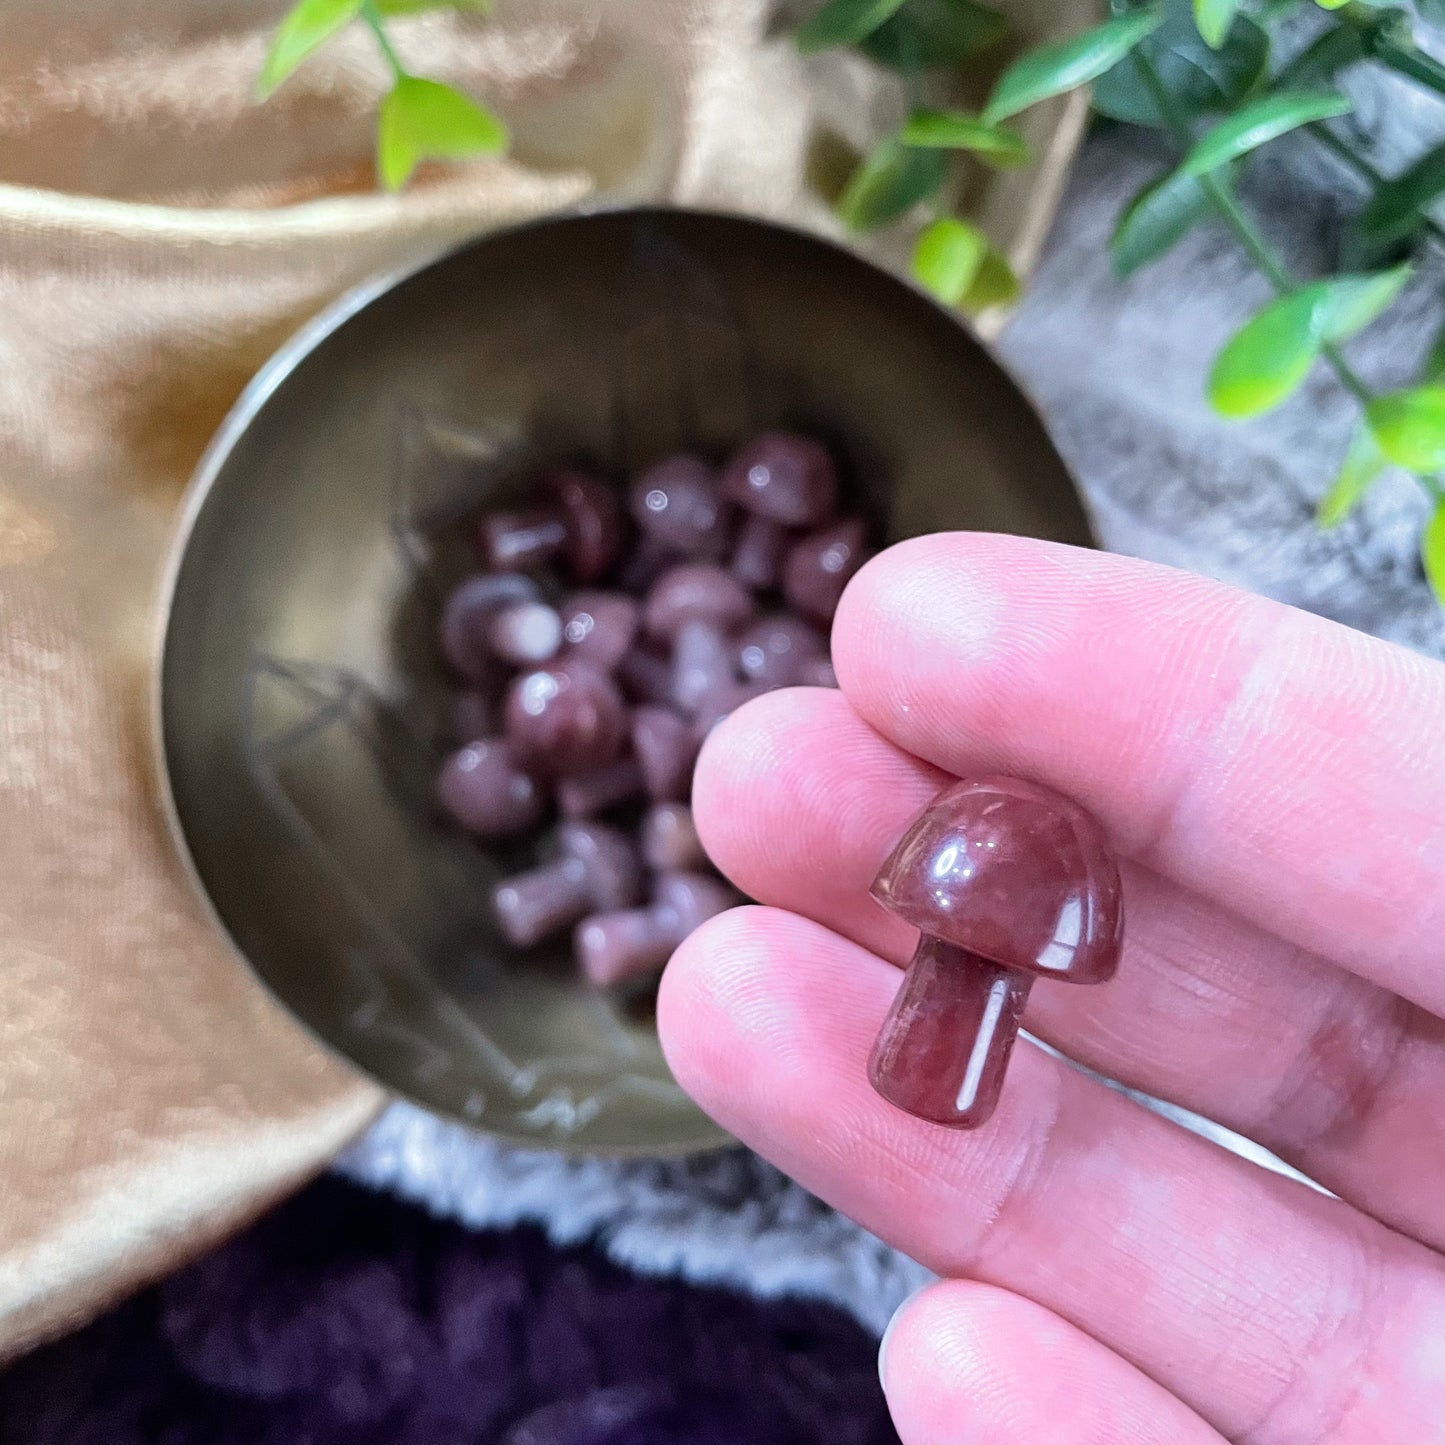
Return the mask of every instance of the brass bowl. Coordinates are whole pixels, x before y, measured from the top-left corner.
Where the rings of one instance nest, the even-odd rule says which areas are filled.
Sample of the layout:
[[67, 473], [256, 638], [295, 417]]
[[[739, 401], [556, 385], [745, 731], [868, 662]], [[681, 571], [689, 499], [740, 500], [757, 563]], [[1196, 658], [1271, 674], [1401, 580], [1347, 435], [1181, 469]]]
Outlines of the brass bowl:
[[512, 496], [537, 462], [585, 454], [617, 476], [680, 444], [721, 452], [764, 424], [800, 425], [832, 441], [853, 495], [890, 540], [937, 529], [994, 529], [1088, 544], [1090, 529], [1066, 471], [1029, 402], [965, 327], [918, 292], [842, 248], [775, 225], [724, 215], [647, 208], [553, 218], [482, 237], [406, 275], [362, 288], [305, 329], [265, 367], [229, 417], [197, 471], [170, 570], [159, 689], [160, 735], [176, 837], [219, 921], [264, 983], [323, 1041], [395, 1092], [508, 1140], [580, 1150], [668, 1154], [725, 1141], [670, 1080], [650, 1018], [579, 983], [564, 954], [517, 956], [492, 929], [483, 900], [495, 879], [526, 859], [517, 848], [483, 851], [438, 825], [428, 798], [443, 680], [432, 640], [438, 594], [461, 565], [447, 527], [476, 504]]

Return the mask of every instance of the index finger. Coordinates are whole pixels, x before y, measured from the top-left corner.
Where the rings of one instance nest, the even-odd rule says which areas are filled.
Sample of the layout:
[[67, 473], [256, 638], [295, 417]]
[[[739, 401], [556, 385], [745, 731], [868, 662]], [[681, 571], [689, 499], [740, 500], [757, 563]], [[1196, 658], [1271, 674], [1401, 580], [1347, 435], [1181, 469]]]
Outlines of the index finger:
[[1012, 772], [1053, 785], [1093, 810], [1122, 850], [1250, 920], [1438, 1012], [1445, 1010], [1445, 974], [1438, 943], [1445, 929], [1445, 666], [1312, 615], [1180, 571], [1115, 556], [1003, 535], [943, 534], [903, 542], [874, 559], [854, 578], [839, 606], [832, 653], [843, 692], [864, 719], [903, 748], [953, 774]]

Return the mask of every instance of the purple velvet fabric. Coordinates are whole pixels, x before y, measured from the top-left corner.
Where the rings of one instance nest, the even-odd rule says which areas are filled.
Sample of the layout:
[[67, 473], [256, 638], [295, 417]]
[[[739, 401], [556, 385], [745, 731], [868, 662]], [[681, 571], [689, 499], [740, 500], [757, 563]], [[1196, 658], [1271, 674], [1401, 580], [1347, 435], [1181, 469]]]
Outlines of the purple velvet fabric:
[[80, 1332], [32, 1354], [0, 1376], [0, 1440], [10, 1445], [434, 1445], [896, 1445], [875, 1373], [875, 1342], [833, 1308], [800, 1302], [762, 1302], [717, 1289], [636, 1277], [586, 1248], [557, 1250], [533, 1230], [473, 1234], [388, 1198], [325, 1179], [237, 1239]]

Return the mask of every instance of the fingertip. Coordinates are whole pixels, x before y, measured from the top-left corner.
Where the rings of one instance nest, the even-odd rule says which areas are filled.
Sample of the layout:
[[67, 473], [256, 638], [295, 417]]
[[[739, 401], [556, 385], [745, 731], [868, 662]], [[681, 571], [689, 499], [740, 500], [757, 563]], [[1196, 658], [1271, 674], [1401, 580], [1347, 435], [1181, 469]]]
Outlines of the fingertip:
[[[791, 1150], [799, 1124], [826, 1097], [836, 1109], [863, 1107], [876, 1114], [881, 1103], [867, 1086], [864, 1068], [867, 1044], [878, 1028], [898, 983], [895, 968], [815, 923], [781, 909], [746, 904], [706, 922], [678, 947], [664, 973], [658, 999], [658, 1025], [665, 1057], [677, 1083], [714, 1118], [756, 1148], [787, 1138]], [[855, 1048], [858, 1054], [849, 1061], [846, 1105], [831, 1074], [839, 1048]]]
[[785, 1060], [791, 1050], [788, 1023], [770, 987], [770, 961], [789, 928], [788, 914], [747, 903], [704, 922], [676, 949], [663, 974], [657, 1001], [657, 1022], [664, 1056], [678, 1085], [711, 1112], [714, 1106], [738, 1108], [746, 1080], [738, 1075], [737, 1063], [758, 1048], [777, 1063]]
[[769, 693], [748, 703], [713, 730], [698, 761], [693, 787], [693, 810], [700, 837], [711, 861], [742, 891], [762, 902], [813, 915], [809, 903], [824, 880], [809, 875], [809, 862], [827, 858], [827, 848], [815, 851], [809, 846], [819, 827], [851, 828], [855, 833], [896, 796], [914, 797], [922, 779], [936, 777], [936, 771], [898, 753], [861, 721], [836, 689], [792, 688]]
[[1223, 1445], [1216, 1433], [1179, 1401], [1115, 1353], [1049, 1309], [1007, 1289], [969, 1280], [952, 1279], [930, 1284], [904, 1301], [887, 1328], [880, 1350], [880, 1377], [898, 1434], [909, 1445], [949, 1445], [963, 1437], [1005, 1441], [1053, 1440], [1058, 1445], [1154, 1445], [1167, 1439], [1173, 1445]]
[[951, 656], [984, 660], [998, 645], [1004, 631], [1006, 599], [1011, 588], [1040, 568], [1055, 570], [1083, 549], [999, 534], [954, 532], [930, 534], [897, 542], [870, 560], [853, 578], [839, 603], [832, 632], [832, 658], [842, 692], [851, 698], [876, 688], [878, 676], [900, 675], [913, 658], [900, 652], [900, 640], [916, 633], [925, 642], [928, 622], [938, 620], [940, 599], [947, 599], [947, 626]]
[[695, 768], [692, 789], [692, 807], [700, 838], [713, 863], [740, 887], [746, 887], [735, 874], [738, 846], [750, 820], [750, 803], [762, 788], [775, 786], [781, 769], [787, 765], [787, 740], [798, 727], [806, 727], [810, 716], [834, 694], [829, 689], [789, 688], [767, 693], [744, 704], [711, 730], [704, 742]]

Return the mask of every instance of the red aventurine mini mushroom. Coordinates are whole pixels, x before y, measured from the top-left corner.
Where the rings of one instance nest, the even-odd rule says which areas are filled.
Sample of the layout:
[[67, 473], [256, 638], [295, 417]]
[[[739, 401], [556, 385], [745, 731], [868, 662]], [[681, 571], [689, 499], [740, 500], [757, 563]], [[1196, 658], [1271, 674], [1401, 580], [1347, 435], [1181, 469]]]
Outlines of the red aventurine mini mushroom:
[[1044, 787], [1014, 779], [991, 777], [957, 783], [941, 793], [913, 823], [881, 867], [870, 891], [883, 906], [920, 930], [921, 936], [901, 988], [876, 1041], [869, 1066], [870, 1082], [884, 1098], [916, 1117], [958, 1128], [975, 1128], [986, 1121], [995, 1107], [1030, 986], [1039, 977], [1089, 985], [1110, 979], [1118, 963], [1123, 916], [1119, 870], [1098, 823], [1076, 803]]

